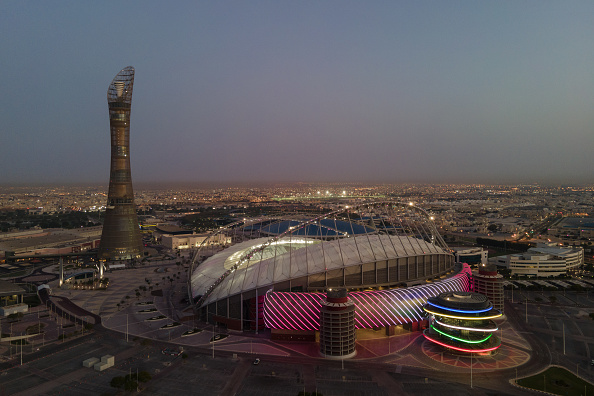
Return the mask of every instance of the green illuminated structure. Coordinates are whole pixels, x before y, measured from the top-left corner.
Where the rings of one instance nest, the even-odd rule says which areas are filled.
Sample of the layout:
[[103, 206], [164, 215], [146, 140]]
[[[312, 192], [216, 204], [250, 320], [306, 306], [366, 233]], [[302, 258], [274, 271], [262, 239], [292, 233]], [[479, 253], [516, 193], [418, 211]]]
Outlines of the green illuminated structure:
[[492, 304], [483, 294], [467, 292], [445, 292], [436, 297], [429, 298], [423, 308], [428, 315], [430, 326], [424, 332], [424, 336], [430, 341], [453, 350], [470, 353], [490, 353], [501, 346], [501, 339], [495, 335], [498, 328], [493, 319], [502, 316], [501, 312], [493, 308]]

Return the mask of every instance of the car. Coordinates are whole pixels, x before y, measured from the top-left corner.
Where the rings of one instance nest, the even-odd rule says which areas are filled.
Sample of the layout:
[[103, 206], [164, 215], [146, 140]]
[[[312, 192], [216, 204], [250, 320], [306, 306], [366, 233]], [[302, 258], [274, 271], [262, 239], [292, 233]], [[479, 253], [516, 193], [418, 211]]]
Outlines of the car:
[[260, 359], [258, 358], [257, 358], [253, 361], [253, 365], [258, 365], [260, 363]]
[[182, 352], [180, 351], [168, 348], [164, 348], [161, 352], [163, 353], [161, 354], [173, 356], [177, 356], [181, 355]]

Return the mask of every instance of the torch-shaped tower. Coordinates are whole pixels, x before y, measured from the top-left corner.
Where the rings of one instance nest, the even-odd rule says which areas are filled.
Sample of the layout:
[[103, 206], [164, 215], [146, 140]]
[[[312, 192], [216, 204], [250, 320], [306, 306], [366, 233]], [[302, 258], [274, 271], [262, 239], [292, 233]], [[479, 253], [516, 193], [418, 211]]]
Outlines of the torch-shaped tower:
[[111, 82], [107, 91], [111, 136], [111, 164], [108, 200], [98, 256], [100, 260], [122, 260], [140, 257], [142, 250], [142, 243], [134, 201], [134, 197], [131, 178], [129, 141], [130, 129], [130, 115], [135, 69], [130, 66], [120, 71]]

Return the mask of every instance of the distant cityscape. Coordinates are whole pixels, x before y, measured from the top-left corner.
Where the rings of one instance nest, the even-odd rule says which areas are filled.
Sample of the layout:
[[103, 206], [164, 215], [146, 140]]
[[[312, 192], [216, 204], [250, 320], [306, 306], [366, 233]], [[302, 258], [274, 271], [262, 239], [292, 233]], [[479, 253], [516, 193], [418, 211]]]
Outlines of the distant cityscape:
[[[386, 185], [362, 185], [297, 183], [273, 185], [265, 187], [216, 187], [168, 189], [136, 189], [135, 199], [141, 223], [179, 221], [185, 216], [215, 209], [224, 217], [236, 217], [249, 212], [270, 212], [291, 210], [294, 206], [331, 209], [354, 202], [390, 199], [415, 202], [434, 215], [436, 223], [444, 233], [455, 235], [482, 236], [513, 241], [547, 240], [590, 246], [594, 224], [589, 220], [594, 214], [594, 208], [591, 203], [594, 195], [594, 186], [552, 187], [533, 185], [506, 186], [502, 185]], [[98, 223], [105, 210], [107, 199], [107, 188], [103, 186], [87, 187], [0, 187], [0, 229], [4, 232], [38, 228], [43, 221], [55, 216], [74, 212], [85, 213], [89, 223]], [[561, 223], [561, 218], [578, 218], [583, 220], [566, 220]]]

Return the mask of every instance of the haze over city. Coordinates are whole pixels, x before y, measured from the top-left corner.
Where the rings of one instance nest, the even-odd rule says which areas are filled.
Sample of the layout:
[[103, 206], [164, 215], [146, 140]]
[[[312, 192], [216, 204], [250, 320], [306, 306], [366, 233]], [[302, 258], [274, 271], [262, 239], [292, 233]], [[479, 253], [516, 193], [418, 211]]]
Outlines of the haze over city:
[[592, 2], [394, 2], [189, 2], [173, 5], [157, 2], [48, 3], [4, 1], [0, 15], [0, 67], [2, 144], [0, 148], [0, 184], [83, 183], [108, 183], [109, 129], [105, 89], [117, 71], [130, 64], [137, 69], [131, 120], [132, 179], [138, 183], [173, 182], [455, 182], [482, 183], [487, 182], [592, 183], [594, 134], [593, 95], [594, 31]]

